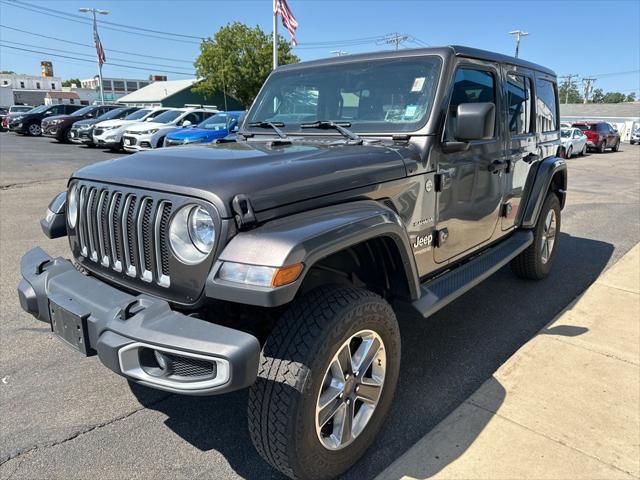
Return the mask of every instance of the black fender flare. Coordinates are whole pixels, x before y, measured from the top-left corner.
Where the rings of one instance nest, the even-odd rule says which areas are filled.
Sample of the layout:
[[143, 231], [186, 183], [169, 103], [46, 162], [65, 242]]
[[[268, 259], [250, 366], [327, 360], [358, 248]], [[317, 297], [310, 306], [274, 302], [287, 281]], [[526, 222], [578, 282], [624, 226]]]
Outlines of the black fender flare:
[[525, 207], [523, 213], [521, 224], [522, 228], [534, 228], [536, 224], [548, 191], [553, 187], [559, 197], [561, 208], [564, 208], [566, 201], [567, 179], [567, 164], [565, 159], [553, 156], [545, 159], [539, 162], [532, 185], [528, 193]]
[[[408, 235], [400, 218], [393, 210], [378, 202], [370, 200], [364, 200], [325, 207], [274, 220], [252, 230], [239, 233], [227, 244], [212, 268], [205, 285], [206, 297], [254, 305], [272, 307], [286, 304], [293, 299], [309, 269], [319, 260], [341, 250], [373, 238], [386, 237], [392, 240], [397, 247], [401, 257], [410, 297], [414, 300], [420, 296], [419, 278]], [[218, 278], [218, 272], [223, 262], [229, 262], [276, 267], [288, 266], [302, 262], [304, 267], [300, 277], [291, 284], [275, 288], [268, 288], [229, 282]]]

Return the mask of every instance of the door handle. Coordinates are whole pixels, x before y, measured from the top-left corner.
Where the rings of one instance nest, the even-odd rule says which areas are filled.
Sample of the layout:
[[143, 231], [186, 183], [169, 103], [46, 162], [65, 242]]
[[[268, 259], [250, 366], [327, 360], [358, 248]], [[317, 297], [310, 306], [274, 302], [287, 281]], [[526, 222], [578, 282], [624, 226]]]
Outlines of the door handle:
[[532, 163], [540, 159], [539, 155], [532, 153], [530, 153], [524, 157], [523, 160], [527, 163]]
[[488, 171], [494, 174], [507, 169], [508, 167], [508, 163], [503, 161], [497, 161], [497, 160], [488, 165]]

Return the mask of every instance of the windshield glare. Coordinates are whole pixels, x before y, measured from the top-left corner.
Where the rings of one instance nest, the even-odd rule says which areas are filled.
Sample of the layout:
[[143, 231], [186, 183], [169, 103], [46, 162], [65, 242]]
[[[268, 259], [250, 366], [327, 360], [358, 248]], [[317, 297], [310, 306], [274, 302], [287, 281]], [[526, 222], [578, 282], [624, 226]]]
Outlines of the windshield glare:
[[441, 59], [432, 55], [418, 58], [385, 59], [355, 62], [277, 72], [268, 79], [249, 114], [246, 123], [264, 121], [284, 123], [286, 132], [299, 131], [299, 124], [324, 120], [351, 123], [350, 129], [357, 132], [403, 132], [417, 130], [427, 121], [441, 66]]
[[71, 113], [72, 116], [82, 116], [90, 112], [96, 108], [95, 106], [87, 106], [85, 107], [80, 109], [76, 111]]
[[112, 119], [117, 118], [127, 109], [125, 108], [116, 108], [114, 109], [109, 111], [96, 118], [96, 120], [100, 120], [100, 121]]
[[211, 130], [222, 130], [226, 129], [229, 124], [234, 120], [234, 117], [226, 114], [216, 114], [197, 125], [200, 128]]
[[166, 124], [172, 122], [185, 113], [185, 112], [181, 111], [177, 111], [173, 110], [175, 111], [167, 111], [159, 115], [153, 119], [153, 122], [162, 123]]
[[28, 112], [30, 113], [41, 113], [45, 111], [49, 108], [50, 108], [50, 105], [41, 105], [41, 106], [33, 108], [33, 109]]
[[148, 114], [151, 110], [147, 109], [142, 109], [134, 112], [125, 117], [125, 120], [135, 120], [143, 118], [144, 116]]

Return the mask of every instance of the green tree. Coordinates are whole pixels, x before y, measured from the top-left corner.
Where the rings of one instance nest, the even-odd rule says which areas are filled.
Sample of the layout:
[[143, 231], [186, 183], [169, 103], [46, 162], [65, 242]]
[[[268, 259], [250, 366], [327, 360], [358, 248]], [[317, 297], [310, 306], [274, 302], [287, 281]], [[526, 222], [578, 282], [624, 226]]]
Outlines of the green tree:
[[564, 82], [560, 85], [559, 92], [559, 98], [561, 103], [570, 103], [570, 104], [583, 102], [583, 98], [579, 92], [577, 86], [573, 83], [569, 86], [568, 82]]
[[591, 103], [604, 103], [605, 95], [602, 89], [598, 88], [600, 89], [595, 89], [592, 94], [590, 100]]
[[15, 72], [11, 70], [2, 70], [1, 72], [0, 70], [0, 74], [15, 74]]
[[627, 95], [625, 101], [628, 102], [635, 102], [636, 100], [636, 92], [631, 92], [631, 93]]
[[81, 87], [81, 83], [79, 79], [77, 78], [72, 78], [63, 81], [62, 84], [63, 87], [71, 87], [72, 84], [75, 84], [78, 88]]
[[626, 99], [626, 95], [622, 93], [618, 92], [607, 92], [604, 96], [604, 103], [620, 103], [625, 101]]
[[[250, 105], [272, 69], [272, 45], [271, 36], [263, 31], [259, 26], [252, 28], [237, 21], [219, 29], [213, 39], [209, 38], [203, 41], [200, 46], [201, 51], [194, 64], [197, 76], [203, 79], [192, 90], [205, 95], [221, 91], [237, 99], [246, 107]], [[292, 53], [289, 43], [282, 37], [279, 38], [278, 59], [280, 65], [299, 62], [299, 58]]]

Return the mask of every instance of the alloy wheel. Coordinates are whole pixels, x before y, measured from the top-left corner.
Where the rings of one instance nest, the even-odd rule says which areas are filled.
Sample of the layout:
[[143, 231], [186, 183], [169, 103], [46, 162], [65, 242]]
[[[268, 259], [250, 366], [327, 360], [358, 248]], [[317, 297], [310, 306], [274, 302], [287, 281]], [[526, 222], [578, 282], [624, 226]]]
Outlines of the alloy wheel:
[[385, 379], [386, 363], [386, 355], [383, 342], [379, 335], [369, 330], [363, 330], [353, 335], [341, 345], [325, 372], [316, 403], [316, 431], [321, 444], [329, 450], [339, 450], [349, 445], [362, 433], [372, 416], [379, 402]]
[[39, 136], [41, 133], [41, 127], [38, 125], [34, 123], [35, 124], [31, 124], [28, 128], [29, 133], [33, 136]]
[[542, 239], [541, 254], [541, 260], [543, 264], [547, 263], [551, 257], [555, 243], [556, 231], [556, 217], [555, 210], [551, 209], [548, 213], [544, 222]]

